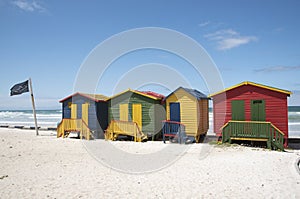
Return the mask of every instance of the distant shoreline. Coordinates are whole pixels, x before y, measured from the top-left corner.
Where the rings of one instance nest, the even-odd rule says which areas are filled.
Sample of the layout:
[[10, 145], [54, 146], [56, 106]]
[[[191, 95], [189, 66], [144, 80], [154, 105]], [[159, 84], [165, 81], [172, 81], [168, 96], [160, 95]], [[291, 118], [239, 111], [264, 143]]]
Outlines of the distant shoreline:
[[[35, 130], [35, 127], [34, 126], [30, 126], [14, 125], [0, 125], [0, 128], [18, 129], [29, 130]], [[41, 127], [39, 125], [38, 129], [40, 130], [47, 131], [56, 131], [57, 127]]]

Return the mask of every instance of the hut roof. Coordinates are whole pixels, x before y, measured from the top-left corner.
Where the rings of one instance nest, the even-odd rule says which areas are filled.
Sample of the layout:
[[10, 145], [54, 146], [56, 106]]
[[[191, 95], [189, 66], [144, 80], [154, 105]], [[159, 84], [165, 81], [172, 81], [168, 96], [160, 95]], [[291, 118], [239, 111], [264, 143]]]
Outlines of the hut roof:
[[87, 98], [96, 102], [103, 101], [107, 100], [108, 98], [109, 97], [99, 94], [90, 94], [77, 92], [59, 101], [61, 103], [77, 95]]
[[288, 96], [289, 96], [293, 93], [290, 91], [281, 89], [269, 86], [248, 81], [246, 81], [241, 83], [228, 88], [219, 92], [209, 95], [209, 97], [212, 97], [217, 95], [228, 91], [245, 85], [250, 85], [266, 89], [271, 90], [277, 92], [283, 93], [287, 95]]
[[129, 89], [126, 90], [111, 97], [105, 100], [109, 100], [116, 97], [121, 95], [127, 92], [130, 92], [144, 96], [155, 100], [160, 100], [164, 98], [164, 96], [160, 94], [154, 92], [148, 91], [141, 91], [133, 90], [129, 88]]
[[208, 99], [210, 98], [206, 96], [206, 95], [199, 91], [195, 89], [186, 88], [182, 87], [180, 87], [178, 88], [167, 96], [166, 98], [167, 98], [180, 89], [182, 89], [186, 91], [188, 93], [194, 97], [198, 100], [203, 99]]
[[138, 91], [145, 94], [150, 95], [154, 97], [156, 97], [162, 99], [166, 96], [163, 95], [155, 92], [149, 91]]

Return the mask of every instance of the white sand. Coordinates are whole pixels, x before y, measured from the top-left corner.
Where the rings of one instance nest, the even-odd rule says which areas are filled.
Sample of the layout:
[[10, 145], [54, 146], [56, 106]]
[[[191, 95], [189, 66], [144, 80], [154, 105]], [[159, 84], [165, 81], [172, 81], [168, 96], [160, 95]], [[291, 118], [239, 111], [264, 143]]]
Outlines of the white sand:
[[[47, 136], [48, 132], [40, 133], [44, 135], [36, 137], [34, 131], [30, 130], [6, 129], [0, 129], [1, 142], [0, 149], [0, 198], [225, 198], [300, 198], [300, 176], [295, 167], [295, 162], [300, 156], [300, 151], [278, 152], [261, 149], [238, 146], [227, 147], [223, 146], [211, 147], [207, 144], [193, 144], [181, 158], [166, 168], [153, 172], [141, 174], [132, 174], [120, 172], [103, 165], [89, 154], [80, 140], [56, 138], [55, 136]], [[161, 142], [136, 143], [130, 142], [117, 142], [112, 145], [115, 145], [120, 149], [133, 153], [147, 154], [150, 150], [157, 151], [167, 147]], [[90, 141], [102, 145], [105, 140]], [[210, 153], [203, 155], [205, 150]]]

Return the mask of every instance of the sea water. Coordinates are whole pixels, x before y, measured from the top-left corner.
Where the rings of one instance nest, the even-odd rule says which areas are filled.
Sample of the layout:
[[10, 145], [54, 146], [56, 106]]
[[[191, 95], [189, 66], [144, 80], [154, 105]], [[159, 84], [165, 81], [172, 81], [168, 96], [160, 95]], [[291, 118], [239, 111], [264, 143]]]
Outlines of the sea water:
[[[2, 110], [0, 113], [0, 125], [23, 126], [34, 126], [34, 120], [32, 110]], [[38, 126], [43, 127], [56, 127], [59, 122], [61, 121], [62, 117], [62, 110], [37, 110], [37, 120]], [[289, 137], [300, 137], [300, 106], [288, 106]], [[213, 113], [211, 107], [209, 110], [209, 134], [213, 133]]]
[[[35, 126], [34, 121], [33, 111], [31, 110], [4, 110], [0, 111], [0, 125], [19, 126], [31, 126], [31, 127]], [[59, 122], [61, 121], [62, 117], [62, 111], [60, 110], [37, 110], [36, 113], [38, 126], [43, 127], [56, 127]]]
[[291, 106], [289, 107], [288, 108], [288, 113], [289, 131], [289, 137], [300, 137], [300, 106]]

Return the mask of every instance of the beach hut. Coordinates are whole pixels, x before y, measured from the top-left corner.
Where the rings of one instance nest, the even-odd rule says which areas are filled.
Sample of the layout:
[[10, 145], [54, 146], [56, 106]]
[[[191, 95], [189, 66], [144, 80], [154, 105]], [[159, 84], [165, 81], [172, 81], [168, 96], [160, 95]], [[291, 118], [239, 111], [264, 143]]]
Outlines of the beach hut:
[[[166, 116], [167, 120], [165, 120], [163, 126], [170, 125], [182, 125], [185, 129], [185, 134], [190, 137], [198, 143], [206, 135], [209, 128], [208, 102], [209, 98], [198, 90], [180, 87], [179, 87], [165, 98], [166, 112]], [[168, 134], [170, 132], [164, 132]], [[171, 127], [167, 129], [172, 129]]]
[[88, 139], [93, 138], [104, 138], [104, 131], [108, 125], [108, 105], [106, 101], [109, 98], [103, 95], [80, 93], [78, 92], [65, 98], [59, 101], [62, 103], [62, 120], [58, 126], [57, 131], [57, 136], [59, 137], [63, 136], [64, 138], [66, 132], [76, 131], [80, 133], [81, 137]]
[[209, 96], [213, 98], [213, 115], [214, 131], [218, 136], [222, 136], [223, 143], [224, 142], [236, 140], [261, 141], [266, 141], [269, 148], [282, 148], [283, 137], [284, 139], [284, 146], [287, 147], [288, 141], [288, 116], [287, 97], [289, 97], [292, 92], [285, 90], [276, 88], [252, 82], [246, 81]]
[[165, 119], [165, 111], [164, 107], [162, 103], [164, 96], [157, 93], [152, 92], [148, 91], [140, 91], [129, 89], [125, 91], [115, 95], [108, 99], [108, 110], [109, 116], [108, 118], [109, 122], [109, 126], [106, 133], [108, 139], [115, 140], [118, 135], [128, 135], [134, 137], [136, 141], [140, 141], [144, 140], [150, 136], [154, 140], [154, 136], [161, 132], [161, 121]]

